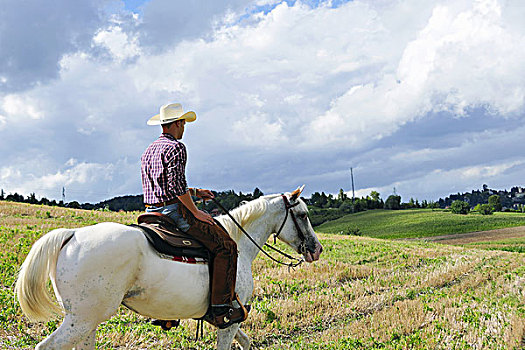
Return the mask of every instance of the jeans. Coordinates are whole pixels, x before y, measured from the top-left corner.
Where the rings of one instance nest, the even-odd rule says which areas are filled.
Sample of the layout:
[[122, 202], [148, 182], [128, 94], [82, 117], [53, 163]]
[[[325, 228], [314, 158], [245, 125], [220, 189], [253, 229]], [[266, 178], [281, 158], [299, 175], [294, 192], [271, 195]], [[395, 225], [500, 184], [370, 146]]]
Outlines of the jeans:
[[161, 207], [157, 207], [151, 206], [146, 208], [146, 212], [158, 212], [165, 215], [169, 216], [175, 223], [180, 230], [184, 232], [188, 231], [190, 227], [189, 223], [185, 220], [179, 212], [179, 206], [178, 202], [173, 204], [170, 204], [166, 206]]

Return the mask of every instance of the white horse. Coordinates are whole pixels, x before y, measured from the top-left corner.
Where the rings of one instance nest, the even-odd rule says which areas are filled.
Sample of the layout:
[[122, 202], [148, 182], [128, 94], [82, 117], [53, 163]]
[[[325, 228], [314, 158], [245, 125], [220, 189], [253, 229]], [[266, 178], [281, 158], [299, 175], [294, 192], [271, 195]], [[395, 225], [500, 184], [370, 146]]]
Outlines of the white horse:
[[[207, 264], [189, 264], [161, 258], [152, 248], [140, 229], [115, 223], [101, 223], [96, 225], [75, 229], [57, 229], [47, 234], [35, 242], [21, 268], [15, 289], [22, 310], [29, 319], [35, 321], [45, 321], [57, 314], [65, 314], [62, 325], [48, 337], [37, 345], [35, 349], [94, 349], [97, 326], [115, 314], [122, 303], [139, 314], [153, 318], [171, 320], [203, 317], [209, 305], [209, 277]], [[264, 196], [249, 202], [232, 211], [232, 215], [260, 246], [283, 226], [278, 238], [303, 255], [307, 262], [318, 260], [323, 249], [308, 219], [306, 205], [299, 197], [302, 187], [290, 194]], [[235, 225], [229, 217], [221, 215], [218, 219], [236, 242], [239, 251], [236, 290], [242, 303], [248, 303], [253, 291], [252, 262], [260, 251]], [[244, 350], [250, 348], [250, 338], [235, 324], [226, 329], [217, 331], [217, 349], [230, 349], [234, 336]], [[46, 286], [50, 277], [60, 308], [53, 302]]]

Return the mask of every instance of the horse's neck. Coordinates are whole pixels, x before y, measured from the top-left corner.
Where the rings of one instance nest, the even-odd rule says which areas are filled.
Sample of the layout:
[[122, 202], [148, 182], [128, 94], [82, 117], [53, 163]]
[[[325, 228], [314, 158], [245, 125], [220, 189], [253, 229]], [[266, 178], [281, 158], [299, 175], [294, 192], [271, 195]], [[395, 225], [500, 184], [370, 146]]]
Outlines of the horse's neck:
[[[270, 219], [270, 213], [267, 212], [252, 222], [247, 229], [243, 227], [253, 240], [262, 248], [271, 234], [271, 228], [274, 226]], [[251, 262], [254, 260], [259, 252], [259, 248], [240, 230], [236, 240], [240, 258], [246, 259]], [[226, 216], [222, 219], [232, 222], [230, 218]]]
[[[251, 230], [247, 231], [261, 249], [268, 239], [271, 233], [269, 227], [270, 225], [267, 223], [263, 223], [259, 225], [255, 222], [250, 226]], [[245, 256], [249, 261], [253, 262], [259, 252], [259, 248], [244, 234], [239, 238], [238, 244], [239, 254]]]

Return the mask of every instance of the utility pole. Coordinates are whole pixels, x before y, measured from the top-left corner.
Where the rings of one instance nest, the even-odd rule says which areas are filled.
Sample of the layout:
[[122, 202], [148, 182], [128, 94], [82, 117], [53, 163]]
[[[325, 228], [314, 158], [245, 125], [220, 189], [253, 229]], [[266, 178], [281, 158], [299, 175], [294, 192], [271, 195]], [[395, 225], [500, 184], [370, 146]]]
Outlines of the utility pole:
[[352, 191], [352, 205], [354, 205], [355, 197], [354, 183], [353, 172], [353, 168], [351, 166], [351, 175]]
[[65, 205], [65, 187], [63, 187], [62, 190], [62, 201]]

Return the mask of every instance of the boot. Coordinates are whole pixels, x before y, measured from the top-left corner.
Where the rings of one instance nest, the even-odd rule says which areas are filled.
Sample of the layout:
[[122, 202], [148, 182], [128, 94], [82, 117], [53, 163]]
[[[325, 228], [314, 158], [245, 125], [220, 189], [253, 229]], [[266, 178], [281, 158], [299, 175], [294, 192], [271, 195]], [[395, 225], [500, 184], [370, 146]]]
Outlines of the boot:
[[221, 329], [224, 329], [236, 323], [239, 323], [245, 321], [251, 308], [249, 304], [245, 306], [239, 301], [238, 295], [235, 295], [235, 299], [240, 307], [235, 307], [232, 305], [225, 305], [213, 306], [212, 304], [211, 311], [204, 318], [204, 320], [217, 327]]

